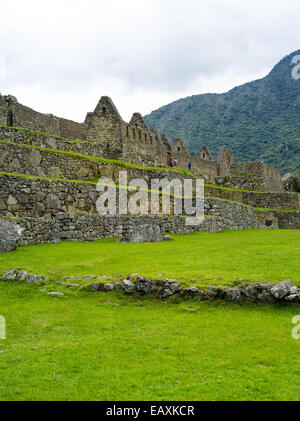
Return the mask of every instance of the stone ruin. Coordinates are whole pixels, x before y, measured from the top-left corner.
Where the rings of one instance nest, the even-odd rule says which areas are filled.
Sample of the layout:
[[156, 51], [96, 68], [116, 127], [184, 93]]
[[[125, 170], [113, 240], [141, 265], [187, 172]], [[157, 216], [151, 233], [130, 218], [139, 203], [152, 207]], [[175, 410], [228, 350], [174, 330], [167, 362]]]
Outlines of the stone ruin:
[[[102, 97], [93, 112], [88, 113], [83, 124], [57, 117], [51, 114], [41, 114], [19, 103], [15, 97], [0, 95], [0, 218], [5, 221], [12, 221], [22, 229], [18, 244], [30, 244], [44, 242], [56, 242], [62, 239], [88, 241], [106, 237], [134, 236], [134, 228], [143, 226], [150, 236], [154, 233], [182, 233], [200, 231], [218, 232], [224, 229], [237, 229], [260, 228], [265, 229], [300, 228], [300, 194], [294, 191], [294, 181], [290, 175], [281, 180], [279, 170], [270, 167], [263, 162], [236, 162], [232, 151], [222, 146], [216, 162], [205, 145], [200, 150], [198, 156], [191, 156], [180, 138], [171, 143], [167, 136], [149, 128], [140, 113], [134, 113], [129, 123], [123, 121], [110, 97]], [[205, 180], [205, 219], [201, 227], [185, 226], [184, 217], [171, 216], [102, 216], [97, 213], [95, 204], [97, 199], [96, 180], [101, 176], [106, 176], [118, 183], [118, 172], [127, 170], [129, 179], [140, 178], [149, 180], [165, 178], [169, 180], [199, 177]], [[170, 160], [177, 162], [177, 167], [170, 168]], [[187, 170], [190, 161], [191, 173]]]

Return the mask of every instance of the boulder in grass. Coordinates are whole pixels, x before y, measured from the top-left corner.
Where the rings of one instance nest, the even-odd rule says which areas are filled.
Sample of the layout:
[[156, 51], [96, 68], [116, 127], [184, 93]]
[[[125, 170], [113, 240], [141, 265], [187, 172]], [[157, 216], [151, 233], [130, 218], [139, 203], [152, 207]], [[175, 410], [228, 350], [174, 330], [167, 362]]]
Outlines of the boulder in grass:
[[19, 226], [19, 225], [13, 222], [4, 220], [0, 220], [0, 252], [2, 253], [11, 251], [16, 249], [16, 248], [19, 243], [23, 229], [23, 228]]
[[129, 280], [125, 280], [122, 282], [122, 286], [125, 291], [127, 294], [131, 294], [134, 293], [135, 289], [135, 285], [130, 281]]
[[50, 291], [52, 292], [48, 292], [48, 295], [53, 296], [58, 296], [58, 297], [66, 295], [64, 293], [55, 291]]
[[271, 294], [277, 299], [282, 299], [288, 295], [290, 294], [290, 290], [292, 286], [291, 281], [289, 280], [285, 280], [275, 285], [271, 290]]
[[9, 269], [2, 275], [1, 280], [6, 281], [13, 281], [17, 280], [18, 272], [16, 269]]
[[242, 291], [237, 288], [232, 288], [224, 291], [224, 298], [228, 301], [235, 302], [237, 303], [241, 301], [243, 297], [243, 295]]
[[47, 280], [47, 278], [43, 276], [39, 275], [32, 274], [28, 274], [27, 278], [25, 280], [26, 283], [30, 284], [34, 283], [37, 284], [45, 280]]
[[159, 242], [163, 240], [163, 237], [161, 229], [158, 225], [145, 224], [141, 225], [138, 225], [124, 232], [122, 237], [119, 243], [132, 243], [153, 242]]

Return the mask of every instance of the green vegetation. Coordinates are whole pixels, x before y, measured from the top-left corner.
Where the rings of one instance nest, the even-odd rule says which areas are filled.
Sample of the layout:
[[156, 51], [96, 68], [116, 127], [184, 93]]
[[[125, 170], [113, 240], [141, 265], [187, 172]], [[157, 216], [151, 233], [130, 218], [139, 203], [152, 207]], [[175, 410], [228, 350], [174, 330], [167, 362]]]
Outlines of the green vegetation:
[[[10, 141], [0, 140], [0, 144], [9, 144], [14, 146], [23, 147], [46, 151], [59, 154], [71, 156], [78, 157], [92, 161], [97, 162], [103, 162], [114, 165], [126, 168], [130, 168], [142, 170], [147, 171], [170, 171], [188, 175], [192, 177], [197, 177], [192, 173], [182, 168], [173, 169], [158, 167], [150, 167], [137, 165], [133, 164], [123, 161], [97, 157], [85, 155], [83, 154], [74, 152], [36, 146], [32, 145], [21, 144]], [[208, 184], [203, 184], [207, 187], [222, 190], [231, 191], [235, 191], [251, 193], [266, 193], [261, 191], [254, 191], [235, 188], [226, 187]], [[92, 182], [97, 182], [96, 177]], [[4, 172], [0, 172], [0, 173], [5, 174], [9, 174]]]
[[59, 181], [76, 183], [91, 184], [97, 184], [97, 181], [76, 180], [70, 179], [53, 178], [49, 177], [38, 176], [23, 174], [17, 173], [13, 173], [0, 171], [0, 176], [17, 177], [22, 178], [33, 179], [37, 179], [53, 181]]
[[145, 117], [146, 122], [160, 132], [166, 133], [172, 138], [182, 137], [186, 142], [191, 153], [198, 154], [200, 147], [206, 144], [216, 157], [219, 147], [224, 145], [233, 150], [238, 161], [252, 161], [263, 160], [270, 165], [280, 168], [284, 172], [299, 172], [300, 152], [300, 130], [299, 107], [300, 81], [292, 79], [290, 63], [293, 55], [300, 54], [300, 49], [280, 61], [265, 78], [251, 82], [235, 88], [225, 94], [210, 94], [196, 95], [173, 102], [154, 111], [149, 115]]
[[68, 242], [63, 242], [59, 244], [41, 244], [18, 248], [15, 252], [0, 255], [0, 273], [10, 268], [19, 268], [29, 272], [48, 276], [55, 281], [65, 276], [108, 275], [119, 276], [124, 279], [129, 273], [135, 272], [145, 276], [158, 279], [162, 277], [175, 278], [187, 285], [196, 285], [203, 287], [210, 285], [231, 285], [240, 279], [247, 281], [275, 282], [290, 278], [293, 283], [300, 285], [300, 266], [299, 262], [300, 244], [300, 230], [256, 230], [252, 229], [243, 231], [225, 231], [217, 234], [203, 233], [198, 232], [181, 236], [173, 235], [174, 241], [170, 242], [134, 244], [119, 244], [116, 239], [104, 239], [88, 243]]
[[[158, 278], [164, 276], [176, 278], [186, 285], [231, 285], [239, 279], [273, 282], [288, 278], [300, 286], [299, 254], [300, 248], [300, 230], [265, 231], [249, 230], [244, 231], [226, 231], [218, 234], [196, 233], [183, 236], [174, 235], [174, 242], [139, 244], [119, 244], [116, 239], [105, 239], [89, 243], [67, 242], [20, 247], [16, 251], [0, 255], [0, 274], [9, 268], [25, 269], [31, 273], [49, 275], [49, 280], [40, 285], [27, 285], [20, 282], [0, 281], [0, 314], [6, 318], [7, 340], [0, 340], [0, 361], [1, 367], [0, 400], [264, 400], [300, 400], [299, 379], [300, 370], [296, 363], [300, 345], [291, 337], [292, 319], [296, 315], [294, 307], [256, 306], [251, 304], [242, 306], [220, 302], [185, 301], [176, 297], [163, 301], [150, 297], [126, 296], [121, 293], [90, 293], [86, 289], [70, 288], [54, 283], [63, 276], [114, 275], [115, 280], [133, 272]], [[63, 297], [49, 296], [49, 291], [64, 291]]]
[[209, 184], [205, 184], [205, 187], [209, 187], [210, 188], [222, 190], [229, 191], [234, 191], [250, 193], [267, 193], [263, 191], [258, 191], [252, 190], [254, 191], [242, 189], [236, 188], [227, 187], [214, 185]]
[[251, 305], [241, 306], [223, 303], [213, 303], [176, 300], [161, 301], [148, 298], [132, 298], [116, 294], [90, 293], [68, 289], [64, 297], [51, 297], [39, 286], [0, 282], [0, 313], [6, 317], [7, 339], [0, 341], [0, 361], [1, 367], [0, 400], [220, 400], [300, 400], [299, 381], [300, 370], [297, 364], [299, 353], [299, 341], [292, 340], [291, 331], [294, 326], [291, 321], [295, 314], [295, 308]]
[[300, 209], [279, 209], [263, 208], [254, 208], [255, 210], [262, 211], [271, 211], [287, 213], [292, 212], [300, 212]]
[[[0, 177], [2, 176], [15, 177], [31, 179], [37, 179], [53, 181], [70, 182], [75, 183], [92, 184], [96, 185], [99, 182], [98, 177], [91, 181], [81, 180], [66, 179], [37, 176], [29, 175], [25, 174], [13, 173], [0, 171]], [[160, 194], [169, 195], [172, 197], [178, 197], [178, 196], [171, 193], [164, 192], [162, 191], [158, 191], [151, 189], [147, 189], [147, 191], [152, 192], [157, 192]], [[216, 199], [231, 203], [235, 203], [244, 206], [250, 206], [234, 201], [233, 201], [226, 199], [220, 198]], [[115, 184], [115, 185], [117, 189], [121, 188], [122, 189], [126, 188], [126, 186]], [[104, 182], [100, 184], [107, 185], [109, 185], [108, 184]], [[134, 190], [136, 188], [130, 187], [130, 190]], [[206, 196], [206, 198], [215, 198], [210, 196]], [[184, 197], [188, 197], [190, 196], [186, 196]], [[140, 189], [143, 190], [145, 189]]]

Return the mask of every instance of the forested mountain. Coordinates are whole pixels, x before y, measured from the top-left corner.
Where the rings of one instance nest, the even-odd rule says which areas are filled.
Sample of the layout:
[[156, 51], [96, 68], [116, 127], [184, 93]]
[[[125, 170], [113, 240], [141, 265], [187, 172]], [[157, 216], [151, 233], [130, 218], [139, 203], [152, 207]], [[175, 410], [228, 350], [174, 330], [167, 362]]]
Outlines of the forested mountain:
[[300, 49], [293, 53], [283, 58], [271, 71], [266, 77], [237, 87], [224, 94], [206, 94], [196, 95], [175, 101], [154, 111], [145, 117], [149, 126], [169, 135], [172, 139], [179, 137], [184, 139], [191, 153], [197, 154], [202, 145], [207, 145], [216, 158], [219, 147], [225, 145], [234, 151], [237, 160], [242, 161], [262, 160], [271, 165], [280, 168], [282, 172], [300, 172]]

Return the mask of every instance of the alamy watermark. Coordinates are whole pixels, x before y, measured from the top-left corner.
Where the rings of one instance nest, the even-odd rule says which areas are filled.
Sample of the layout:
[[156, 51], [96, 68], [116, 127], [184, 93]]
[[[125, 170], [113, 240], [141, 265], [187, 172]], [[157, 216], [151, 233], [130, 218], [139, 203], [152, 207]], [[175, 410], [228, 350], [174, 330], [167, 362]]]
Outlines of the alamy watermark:
[[6, 339], [6, 322], [5, 317], [0, 315], [0, 340], [2, 339]]
[[[186, 216], [185, 220], [185, 224], [191, 226], [199, 225], [203, 222], [204, 216], [204, 180], [187, 178], [183, 180], [177, 179], [170, 180], [166, 179], [152, 179], [149, 186], [148, 181], [142, 178], [132, 179], [128, 184], [128, 175], [126, 171], [120, 171], [118, 185], [111, 179], [103, 177], [98, 181], [96, 190], [100, 195], [96, 203], [97, 212], [101, 215], [178, 215]], [[129, 196], [128, 192], [132, 192]]]
[[292, 58], [292, 64], [295, 65], [292, 70], [292, 77], [295, 81], [296, 80], [300, 79], [300, 55], [297, 55]]
[[300, 315], [296, 315], [298, 316], [294, 316], [291, 323], [296, 325], [292, 330], [292, 338], [296, 340], [300, 339]]

